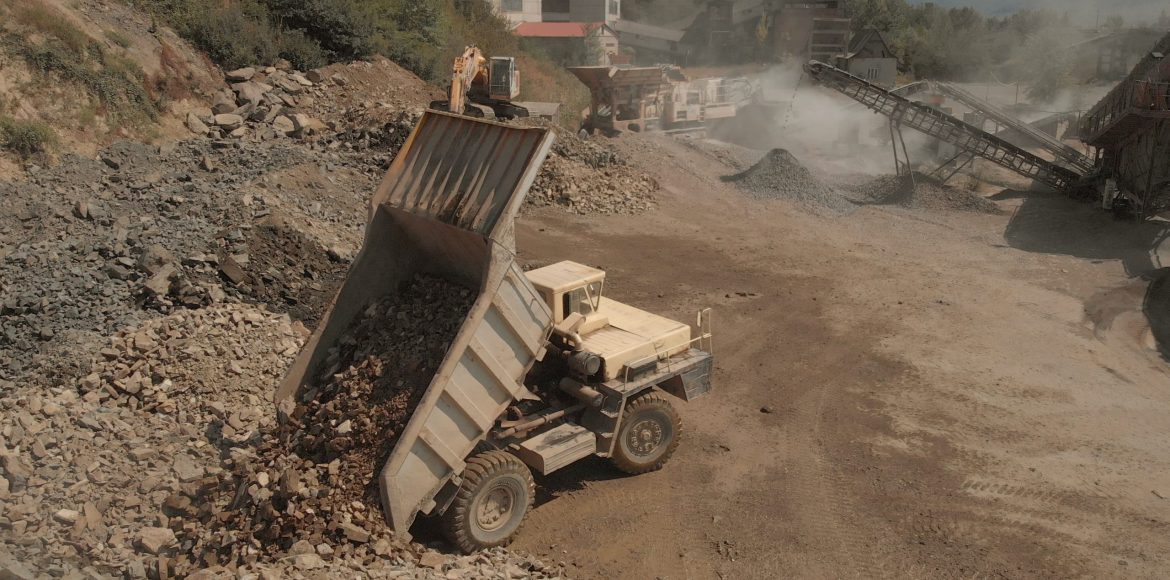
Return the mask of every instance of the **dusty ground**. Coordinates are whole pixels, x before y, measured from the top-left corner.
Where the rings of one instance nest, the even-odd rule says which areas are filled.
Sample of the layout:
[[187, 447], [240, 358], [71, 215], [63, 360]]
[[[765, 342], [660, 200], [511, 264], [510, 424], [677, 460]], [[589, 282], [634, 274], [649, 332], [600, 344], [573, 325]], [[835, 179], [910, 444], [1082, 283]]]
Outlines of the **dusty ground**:
[[524, 258], [547, 261], [569, 258], [606, 268], [609, 295], [687, 320], [700, 306], [715, 308], [716, 392], [682, 407], [685, 442], [664, 471], [627, 478], [598, 459], [539, 480], [541, 499], [514, 548], [568, 560], [582, 577], [668, 578], [825, 577], [889, 578], [1164, 577], [1170, 572], [1170, 462], [1164, 450], [1170, 431], [1170, 382], [1142, 309], [1157, 321], [1166, 307], [1141, 277], [1161, 266], [1149, 251], [1161, 231], [1118, 223], [1097, 209], [1053, 195], [999, 193], [1003, 216], [871, 206], [840, 218], [816, 217], [782, 201], [756, 201], [718, 181], [737, 167], [698, 148], [656, 137], [632, 136], [630, 146], [658, 169], [660, 209], [647, 215], [582, 218], [546, 211], [522, 219], [518, 242]]

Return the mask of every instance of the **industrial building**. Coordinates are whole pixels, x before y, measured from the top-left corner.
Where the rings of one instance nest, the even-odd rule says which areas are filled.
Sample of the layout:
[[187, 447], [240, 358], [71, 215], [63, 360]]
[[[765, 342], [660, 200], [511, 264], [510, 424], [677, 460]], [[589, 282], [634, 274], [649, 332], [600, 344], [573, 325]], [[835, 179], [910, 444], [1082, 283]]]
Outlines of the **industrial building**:
[[1124, 205], [1133, 204], [1140, 218], [1146, 218], [1170, 209], [1170, 56], [1170, 35], [1166, 35], [1142, 60], [1122, 82], [1084, 116], [1081, 126], [1082, 141], [1097, 149], [1098, 164], [1105, 178], [1104, 196], [1106, 204], [1112, 204], [1115, 191]]
[[876, 85], [891, 89], [896, 85], [898, 61], [880, 31], [871, 28], [866, 29], [855, 35], [851, 41], [847, 53], [837, 58], [837, 67]]
[[683, 41], [695, 47], [695, 58], [700, 61], [715, 64], [750, 61], [770, 62], [794, 59], [801, 61], [816, 60], [833, 63], [836, 57], [847, 53], [851, 36], [851, 23], [845, 2], [840, 0], [800, 1], [794, 0], [709, 0], [704, 11], [699, 14], [687, 30]]

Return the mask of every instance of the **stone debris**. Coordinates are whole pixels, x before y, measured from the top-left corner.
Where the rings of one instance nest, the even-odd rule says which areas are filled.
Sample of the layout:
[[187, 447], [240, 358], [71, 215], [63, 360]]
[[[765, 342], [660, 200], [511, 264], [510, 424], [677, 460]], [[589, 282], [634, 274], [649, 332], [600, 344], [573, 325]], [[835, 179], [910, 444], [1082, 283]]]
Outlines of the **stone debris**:
[[912, 181], [909, 175], [887, 175], [878, 177], [850, 189], [855, 192], [854, 203], [865, 205], [898, 205], [911, 208], [964, 211], [994, 214], [1003, 213], [996, 203], [975, 193], [941, 183], [938, 179], [916, 172]]
[[296, 71], [270, 67], [266, 68], [246, 67], [224, 74], [229, 85], [212, 98], [213, 106], [210, 110], [197, 109], [187, 112], [186, 125], [193, 134], [215, 138], [251, 139], [261, 141], [287, 136], [303, 138], [318, 134], [327, 129], [327, 125], [316, 118], [304, 113], [305, 109], [313, 106], [328, 87], [323, 82], [310, 80], [321, 75], [304, 75]]
[[[380, 508], [376, 476], [429, 383], [472, 304], [473, 292], [436, 278], [417, 277], [394, 294], [369, 305], [323, 362], [314, 383], [306, 387], [278, 429], [262, 434], [253, 452], [236, 454], [225, 467], [232, 475], [220, 481], [217, 494], [185, 494], [174, 502], [195, 507], [184, 514], [198, 522], [172, 522], [192, 531], [183, 537], [194, 546], [192, 553], [199, 565], [245, 564], [258, 555], [279, 559], [292, 547], [329, 545], [334, 552], [347, 553], [358, 547], [389, 537]], [[309, 554], [320, 557], [322, 550], [314, 549]]]
[[796, 202], [813, 211], [826, 211], [832, 214], [844, 214], [853, 211], [857, 207], [835, 189], [819, 180], [809, 169], [804, 166], [788, 150], [776, 148], [770, 151], [757, 163], [739, 174], [723, 177], [724, 181], [732, 182], [749, 194], [760, 199], [786, 199]]
[[[527, 204], [533, 206], [557, 205], [578, 214], [636, 214], [654, 207], [653, 194], [660, 187], [652, 177], [629, 166], [622, 157], [599, 137], [584, 140], [569, 131], [557, 131], [557, 138], [526, 199]], [[527, 124], [541, 125], [546, 123], [528, 119]]]

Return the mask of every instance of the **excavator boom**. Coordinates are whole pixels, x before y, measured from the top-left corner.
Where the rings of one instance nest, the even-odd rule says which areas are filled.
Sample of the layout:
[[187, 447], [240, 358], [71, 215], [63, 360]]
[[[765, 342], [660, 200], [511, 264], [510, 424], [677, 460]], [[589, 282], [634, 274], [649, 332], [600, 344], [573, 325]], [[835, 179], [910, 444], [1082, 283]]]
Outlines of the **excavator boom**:
[[479, 117], [483, 117], [483, 111], [479, 106], [490, 108], [498, 119], [511, 119], [517, 117], [527, 117], [529, 113], [526, 108], [514, 104], [510, 101], [519, 95], [519, 77], [514, 57], [495, 57], [488, 59], [476, 46], [469, 46], [454, 62], [451, 82], [447, 100], [431, 102], [432, 109]]

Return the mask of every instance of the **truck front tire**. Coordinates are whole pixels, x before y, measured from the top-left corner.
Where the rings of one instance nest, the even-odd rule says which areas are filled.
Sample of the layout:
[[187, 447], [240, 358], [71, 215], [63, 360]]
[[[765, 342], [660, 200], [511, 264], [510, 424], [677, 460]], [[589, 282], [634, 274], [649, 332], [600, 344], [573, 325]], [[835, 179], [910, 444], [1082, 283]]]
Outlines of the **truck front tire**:
[[504, 451], [494, 450], [478, 454], [469, 459], [462, 475], [463, 480], [452, 503], [441, 518], [441, 528], [446, 538], [465, 554], [483, 549], [506, 545], [521, 526], [528, 510], [532, 507], [535, 497], [535, 485], [530, 470], [520, 459]]
[[660, 469], [671, 456], [679, 444], [682, 427], [681, 418], [670, 402], [658, 391], [649, 391], [636, 397], [628, 402], [618, 432], [618, 438], [611, 460], [618, 469], [630, 474], [642, 474]]

